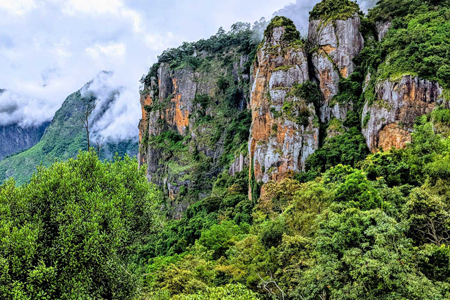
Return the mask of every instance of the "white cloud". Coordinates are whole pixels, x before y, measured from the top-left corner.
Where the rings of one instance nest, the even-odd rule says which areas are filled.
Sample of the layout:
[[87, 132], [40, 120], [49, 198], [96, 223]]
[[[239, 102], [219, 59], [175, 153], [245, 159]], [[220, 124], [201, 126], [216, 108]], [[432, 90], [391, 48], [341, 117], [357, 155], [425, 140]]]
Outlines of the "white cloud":
[[22, 15], [36, 8], [37, 6], [35, 1], [33, 0], [0, 0], [0, 9], [6, 10], [8, 12], [12, 14], [21, 15]]
[[86, 48], [86, 53], [92, 57], [93, 58], [97, 58], [101, 56], [105, 56], [113, 58], [119, 58], [125, 56], [126, 52], [126, 45], [122, 43], [118, 43], [120, 44], [100, 45], [96, 45], [92, 47]]
[[119, 0], [68, 0], [70, 1], [65, 1], [66, 3], [63, 9], [64, 12], [71, 14], [75, 14], [78, 12], [93, 14], [118, 13], [118, 11], [124, 7], [123, 1]]
[[[120, 94], [110, 104], [110, 109], [98, 122], [97, 131], [103, 135], [120, 138], [137, 136], [137, 127], [140, 116], [139, 91], [140, 79], [149, 69], [164, 49], [181, 45], [185, 41], [191, 42], [214, 35], [220, 26], [227, 28], [237, 21], [253, 22], [263, 16], [270, 18], [273, 12], [294, 1], [290, 0], [234, 0], [224, 1], [202, 0], [53, 0], [0, 0], [0, 89], [4, 88], [11, 92], [0, 97], [0, 125], [9, 122], [17, 122], [23, 125], [30, 124], [37, 124], [50, 120], [67, 96], [76, 91], [93, 78], [102, 70], [112, 70], [115, 75], [106, 82], [105, 91], [120, 89]], [[20, 107], [13, 111], [12, 107]]]

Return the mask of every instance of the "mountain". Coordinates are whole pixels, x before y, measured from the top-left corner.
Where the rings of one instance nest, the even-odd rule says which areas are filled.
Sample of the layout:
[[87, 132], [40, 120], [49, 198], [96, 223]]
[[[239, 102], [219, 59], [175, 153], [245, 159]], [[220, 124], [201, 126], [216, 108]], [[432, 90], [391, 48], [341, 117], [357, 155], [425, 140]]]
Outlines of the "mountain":
[[17, 124], [12, 124], [4, 126], [0, 126], [0, 161], [6, 157], [10, 156], [30, 148], [38, 143], [45, 131], [45, 129], [49, 126], [50, 122], [45, 122], [39, 126], [23, 127]]
[[[50, 123], [51, 122], [45, 122], [37, 126], [23, 126], [14, 123], [0, 126], [0, 161], [5, 157], [12, 155], [32, 147], [33, 146], [38, 143], [44, 132]], [[4, 89], [0, 89], [0, 95], [7, 91]]]
[[[87, 109], [91, 114], [89, 118], [91, 125], [91, 131], [105, 113], [108, 107], [95, 107], [98, 100], [94, 93], [89, 92], [89, 88], [95, 81], [91, 81], [78, 91], [68, 96], [60, 108], [55, 114], [53, 119], [38, 143], [31, 148], [18, 154], [6, 158], [0, 162], [0, 182], [8, 178], [13, 177], [17, 183], [22, 184], [29, 180], [35, 171], [37, 166], [41, 164], [47, 166], [51, 164], [56, 160], [66, 160], [70, 158], [76, 157], [79, 151], [87, 149], [87, 142], [86, 133], [83, 121]], [[121, 156], [127, 155], [132, 156], [137, 155], [137, 141], [133, 140], [113, 141], [107, 139], [102, 142], [103, 145], [100, 152], [101, 159], [112, 159], [117, 152]], [[113, 101], [117, 92], [112, 92], [108, 97], [104, 103], [109, 103]], [[91, 148], [96, 146], [94, 138], [97, 132], [91, 132]]]
[[[404, 61], [408, 54], [399, 58], [394, 39], [406, 44], [418, 34], [418, 29], [391, 28], [393, 17], [402, 18], [410, 11], [385, 12], [391, 3], [375, 7], [366, 19], [355, 2], [343, 0], [335, 3], [324, 1], [316, 5], [310, 15], [308, 36], [302, 39], [291, 20], [284, 17], [275, 17], [265, 31], [262, 44], [255, 43], [249, 27], [238, 23], [230, 33], [220, 32], [209, 39], [165, 51], [143, 80], [144, 87], [141, 93], [142, 119], [140, 123], [140, 144], [139, 163], [147, 172], [148, 179], [162, 187], [178, 211], [209, 195], [215, 178], [226, 169], [232, 175], [249, 167], [249, 196], [259, 197], [261, 188], [270, 181], [281, 181], [290, 176], [314, 178], [328, 167], [341, 163], [355, 164], [369, 153], [380, 149], [403, 148], [410, 142], [416, 118], [429, 113], [443, 102], [445, 77], [432, 74], [440, 74], [438, 68]], [[422, 53], [423, 57], [436, 57], [436, 53]], [[441, 26], [438, 20], [435, 28], [429, 29], [429, 34]], [[392, 60], [399, 65], [395, 68], [388, 62]], [[420, 36], [415, 43], [425, 43]]]

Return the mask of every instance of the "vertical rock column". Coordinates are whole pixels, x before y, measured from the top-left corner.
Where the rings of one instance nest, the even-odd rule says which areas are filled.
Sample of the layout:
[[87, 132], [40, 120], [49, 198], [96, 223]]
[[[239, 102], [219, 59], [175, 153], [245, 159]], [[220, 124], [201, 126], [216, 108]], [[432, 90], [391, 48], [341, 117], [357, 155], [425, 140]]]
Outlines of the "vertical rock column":
[[[296, 42], [286, 43], [283, 39], [286, 31], [285, 27], [274, 27], [271, 32], [267, 33], [262, 45], [257, 55], [257, 61], [254, 66], [254, 80], [251, 91], [250, 108], [252, 115], [251, 135], [249, 143], [250, 165], [250, 179], [259, 182], [261, 181], [265, 183], [270, 180], [280, 181], [285, 178], [287, 171], [297, 172], [302, 170], [306, 158], [318, 148], [319, 136], [318, 122], [314, 122], [316, 115], [314, 105], [292, 95], [291, 91], [294, 86], [309, 81], [307, 57], [303, 46]], [[300, 115], [307, 116], [306, 122], [298, 122]]]
[[321, 114], [320, 117], [322, 123], [325, 123], [334, 117], [340, 120], [345, 120], [348, 110], [351, 110], [352, 104], [350, 103], [345, 104], [333, 103], [332, 99], [338, 92], [338, 86], [340, 78], [347, 78], [354, 72], [355, 66], [353, 59], [360, 53], [364, 46], [364, 40], [360, 31], [360, 18], [356, 13], [354, 16], [345, 20], [311, 20], [309, 25], [308, 38], [310, 44], [314, 51], [312, 54], [312, 62], [314, 70], [314, 76], [319, 82], [320, 88], [324, 96], [324, 102], [320, 109]]

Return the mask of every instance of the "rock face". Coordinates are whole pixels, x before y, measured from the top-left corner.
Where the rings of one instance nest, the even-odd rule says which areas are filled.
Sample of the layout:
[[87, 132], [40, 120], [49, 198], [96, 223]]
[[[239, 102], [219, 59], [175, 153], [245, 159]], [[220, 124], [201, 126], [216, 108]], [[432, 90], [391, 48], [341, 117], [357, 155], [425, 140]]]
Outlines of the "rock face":
[[[197, 166], [200, 153], [202, 162], [210, 171], [204, 176], [212, 178], [223, 170], [223, 157], [233, 155], [235, 159], [226, 165], [228, 172], [233, 175], [249, 166], [250, 187], [256, 182], [281, 181], [290, 173], [304, 171], [306, 159], [318, 149], [322, 140], [320, 128], [334, 118], [340, 119], [337, 123], [342, 124], [352, 104], [333, 104], [332, 99], [338, 92], [340, 79], [349, 77], [356, 70], [352, 59], [362, 51], [364, 43], [360, 30], [360, 19], [356, 15], [345, 20], [336, 20], [329, 24], [319, 20], [310, 22], [309, 39], [306, 43], [301, 42], [292, 22], [287, 19], [277, 19], [270, 25], [260, 46], [251, 72], [244, 67], [249, 59], [248, 55], [238, 55], [235, 50], [213, 58], [204, 52], [200, 56], [196, 50], [193, 56], [203, 61], [206, 57], [213, 69], [178, 67], [171, 69], [168, 63], [159, 63], [157, 70], [153, 69], [153, 78], [147, 77], [141, 95], [142, 117], [140, 124], [140, 146], [139, 165], [147, 170], [148, 179], [164, 188], [166, 194], [175, 201], [186, 190], [208, 190], [204, 180], [195, 180], [190, 174], [198, 172]], [[213, 130], [217, 123], [224, 122], [232, 123], [240, 119], [232, 114], [250, 114], [250, 136], [239, 145], [230, 147], [222, 128]], [[224, 100], [219, 81], [226, 76], [233, 80], [239, 94], [237, 106], [238, 110], [232, 113], [218, 109]], [[298, 92], [303, 86], [315, 87], [319, 99], [303, 99], [306, 95]], [[169, 136], [178, 140], [176, 147], [169, 147], [161, 141], [161, 137]], [[344, 129], [335, 127], [330, 136], [340, 134]], [[313, 50], [306, 47], [312, 44], [319, 46]], [[210, 98], [201, 100], [196, 98], [206, 96]], [[205, 124], [202, 118], [209, 118]], [[218, 137], [211, 142], [211, 136]]]
[[386, 80], [377, 83], [375, 88], [376, 100], [372, 103], [366, 103], [362, 114], [363, 126], [363, 134], [371, 151], [375, 151], [379, 149], [388, 150], [392, 147], [399, 148], [403, 148], [407, 143], [411, 141], [411, 134], [415, 119], [420, 116], [431, 112], [442, 100], [442, 88], [436, 83], [410, 76], [404, 76], [399, 80], [394, 82]]
[[26, 127], [24, 128], [16, 124], [13, 124], [4, 126], [0, 126], [0, 161], [6, 156], [12, 155], [32, 147], [38, 143], [44, 133], [46, 129], [50, 123], [46, 122], [38, 126]]
[[[155, 76], [150, 79], [141, 92], [142, 118], [139, 125], [140, 137], [139, 166], [145, 168], [149, 180], [163, 188], [167, 196], [174, 201], [173, 205], [177, 215], [187, 208], [187, 203], [175, 203], [179, 196], [185, 196], [185, 190], [196, 190], [197, 195], [185, 201], [196, 201], [205, 196], [212, 186], [212, 179], [223, 171], [226, 164], [225, 148], [238, 149], [248, 141], [248, 128], [246, 131], [244, 144], [228, 145], [233, 136], [227, 132], [227, 126], [240, 120], [242, 114], [246, 114], [249, 81], [250, 77], [245, 65], [248, 60], [248, 55], [238, 53], [237, 48], [232, 48], [221, 56], [209, 56], [206, 52], [199, 59], [204, 66], [195, 70], [191, 66], [172, 68], [166, 63], [160, 63]], [[236, 160], [229, 165], [229, 173], [234, 174], [243, 170], [249, 164], [245, 154], [236, 153]]]
[[[249, 144], [249, 152], [252, 166], [251, 175], [257, 181], [267, 182], [271, 180], [279, 181], [285, 178], [285, 174], [290, 170], [297, 172], [303, 169], [305, 159], [319, 147], [319, 132], [318, 123], [314, 121], [316, 117], [316, 113], [314, 105], [294, 96], [290, 92], [295, 85], [302, 84], [309, 80], [308, 63], [307, 56], [302, 46], [290, 44], [286, 45], [282, 42], [285, 27], [278, 27], [273, 30], [272, 37], [265, 40], [257, 55], [257, 61], [254, 67], [254, 81], [252, 85], [250, 107], [252, 118], [251, 134]], [[304, 121], [299, 123], [298, 119], [301, 115], [305, 116]]]
[[323, 123], [327, 122], [333, 117], [342, 120], [346, 118], [347, 111], [351, 108], [351, 104], [343, 105], [332, 103], [332, 99], [338, 92], [338, 85], [341, 77], [348, 78], [354, 71], [355, 67], [353, 60], [360, 52], [364, 46], [364, 40], [360, 31], [360, 18], [356, 15], [345, 20], [337, 20], [326, 22], [319, 20], [312, 20], [309, 25], [308, 38], [313, 47], [319, 49], [312, 54], [312, 61], [315, 78], [319, 81], [321, 90], [324, 97], [324, 101], [320, 110], [321, 114], [320, 118]]
[[381, 41], [387, 34], [392, 24], [391, 21], [382, 21], [384, 22], [379, 21], [375, 23], [378, 40], [379, 41]]

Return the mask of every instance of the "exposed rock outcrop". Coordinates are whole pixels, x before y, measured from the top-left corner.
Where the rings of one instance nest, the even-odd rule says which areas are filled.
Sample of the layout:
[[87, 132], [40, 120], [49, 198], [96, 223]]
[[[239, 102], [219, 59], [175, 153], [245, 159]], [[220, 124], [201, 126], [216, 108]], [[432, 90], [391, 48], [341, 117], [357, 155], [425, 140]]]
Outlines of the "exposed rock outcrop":
[[366, 139], [368, 147], [373, 151], [380, 149], [388, 150], [392, 147], [399, 148], [403, 148], [407, 143], [411, 141], [411, 134], [415, 119], [420, 116], [431, 112], [442, 100], [442, 89], [437, 83], [411, 76], [403, 76], [400, 80], [396, 81], [385, 80], [377, 83], [375, 88], [376, 100], [372, 103], [366, 103], [362, 115], [363, 128], [362, 132]]
[[[252, 117], [251, 137], [249, 143], [249, 150], [252, 167], [250, 171], [250, 176], [254, 176], [254, 180], [265, 182], [284, 179], [286, 173], [290, 170], [297, 172], [303, 169], [305, 159], [319, 147], [319, 128], [314, 120], [317, 115], [313, 104], [293, 96], [290, 92], [295, 85], [304, 83], [309, 80], [307, 56], [303, 47], [295, 43], [285, 44], [283, 38], [285, 31], [285, 27], [275, 27], [270, 37], [266, 37], [257, 55], [257, 61], [254, 67], [254, 81], [252, 86], [250, 106]], [[300, 116], [304, 116], [303, 122], [299, 122]]]
[[375, 23], [378, 40], [379, 41], [381, 41], [387, 34], [392, 24], [391, 21], [379, 21]]
[[[199, 60], [207, 66], [200, 70], [196, 70], [191, 66], [172, 68], [166, 63], [159, 64], [156, 74], [141, 91], [142, 118], [139, 125], [140, 141], [139, 166], [145, 167], [148, 179], [163, 188], [167, 196], [174, 201], [173, 207], [185, 210], [187, 203], [182, 204], [175, 201], [182, 192], [189, 189], [203, 192], [198, 194], [199, 198], [207, 196], [207, 187], [211, 188], [211, 180], [224, 170], [219, 161], [224, 152], [225, 144], [225, 128], [226, 124], [239, 117], [239, 112], [246, 109], [248, 94], [244, 89], [248, 85], [250, 77], [248, 71], [244, 70], [249, 55], [237, 53], [236, 48], [232, 48], [221, 56], [208, 56], [205, 52]], [[241, 172], [248, 164], [248, 159], [238, 154], [236, 160], [230, 167], [230, 173]], [[233, 108], [228, 111], [231, 115], [224, 114], [223, 107], [229, 97], [233, 97]], [[227, 95], [227, 91], [221, 89], [227, 89], [231, 84], [236, 86], [231, 95]], [[218, 81], [223, 78], [223, 86], [219, 88]]]
[[14, 124], [4, 126], [0, 126], [0, 161], [6, 156], [12, 155], [32, 147], [37, 144], [43, 135], [50, 122], [46, 122], [38, 126], [24, 127]]
[[321, 90], [324, 96], [324, 102], [320, 109], [320, 119], [324, 123], [335, 117], [340, 120], [344, 120], [351, 104], [345, 105], [336, 104], [332, 103], [332, 99], [338, 92], [338, 85], [341, 77], [347, 78], [354, 72], [355, 66], [353, 60], [360, 52], [364, 46], [364, 40], [360, 31], [360, 19], [358, 15], [354, 16], [345, 20], [335, 20], [331, 21], [313, 20], [309, 24], [308, 39], [315, 51], [312, 55], [312, 62], [314, 70], [314, 76], [319, 81]]

